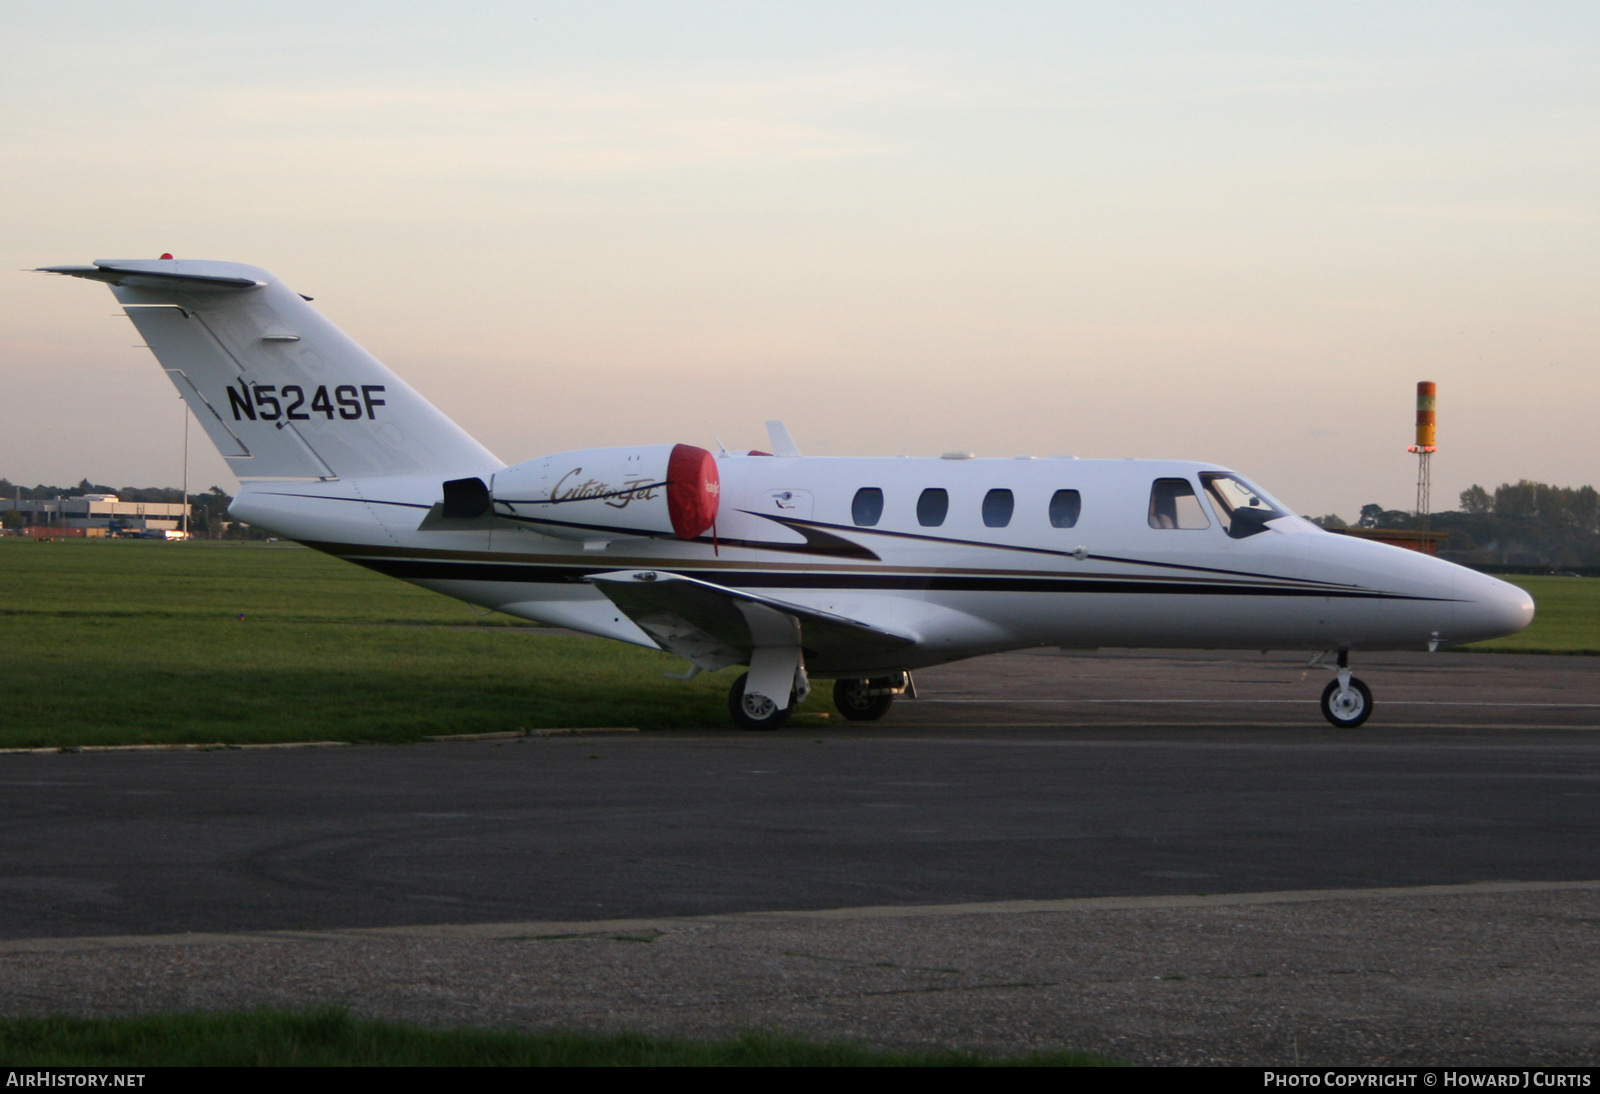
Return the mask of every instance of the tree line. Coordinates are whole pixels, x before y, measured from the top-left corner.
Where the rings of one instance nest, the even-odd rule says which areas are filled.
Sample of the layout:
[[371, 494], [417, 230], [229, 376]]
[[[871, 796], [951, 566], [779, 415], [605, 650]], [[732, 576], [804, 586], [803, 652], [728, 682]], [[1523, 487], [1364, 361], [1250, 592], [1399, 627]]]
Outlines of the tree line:
[[[1476, 483], [1459, 495], [1460, 509], [1433, 513], [1430, 517], [1431, 530], [1448, 535], [1440, 544], [1440, 556], [1471, 565], [1546, 566], [1560, 568], [1600, 566], [1600, 494], [1593, 486], [1563, 487], [1526, 480], [1498, 485], [1492, 493]], [[1356, 526], [1379, 529], [1416, 529], [1420, 524], [1414, 512], [1386, 509], [1374, 503], [1362, 507]], [[1347, 526], [1336, 514], [1315, 521], [1326, 527]]]

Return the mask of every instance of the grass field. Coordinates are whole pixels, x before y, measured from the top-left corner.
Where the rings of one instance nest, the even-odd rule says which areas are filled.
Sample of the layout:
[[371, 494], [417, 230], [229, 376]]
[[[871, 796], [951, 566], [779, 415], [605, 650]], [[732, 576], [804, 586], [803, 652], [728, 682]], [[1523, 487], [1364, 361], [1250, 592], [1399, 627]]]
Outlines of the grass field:
[[[7, 686], [0, 702], [0, 748], [137, 743], [262, 743], [303, 740], [404, 742], [430, 735], [571, 726], [703, 727], [727, 725], [726, 692], [738, 669], [702, 676], [687, 684], [662, 678], [684, 664], [665, 654], [609, 641], [549, 632], [502, 615], [479, 616], [463, 604], [300, 547], [268, 544], [130, 541], [35, 542], [0, 538], [0, 648]], [[1537, 621], [1520, 635], [1470, 648], [1531, 652], [1600, 653], [1600, 579], [1540, 577], [1517, 579], [1540, 603]], [[816, 723], [829, 706], [822, 687], [796, 717], [796, 724]]]
[[[0, 747], [145, 743], [261, 743], [297, 740], [410, 742], [428, 735], [571, 726], [720, 726], [728, 724], [725, 693], [740, 669], [704, 675], [687, 684], [662, 678], [685, 667], [678, 658], [612, 641], [553, 633], [501, 615], [479, 617], [466, 605], [303, 548], [265, 544], [90, 541], [45, 543], [0, 538], [0, 648], [7, 685], [0, 707]], [[803, 725], [828, 708], [819, 688], [795, 721]]]
[[1462, 648], [1477, 652], [1492, 651], [1538, 653], [1600, 655], [1600, 578], [1541, 576], [1505, 576], [1501, 579], [1526, 589], [1534, 598], [1537, 608], [1535, 622], [1519, 634]]
[[190, 1014], [104, 1019], [50, 1018], [0, 1018], [0, 1057], [9, 1068], [88, 1066], [129, 1068], [174, 1066], [1094, 1066], [1112, 1062], [1087, 1054], [1059, 1051], [1008, 1059], [961, 1051], [887, 1052], [843, 1044], [816, 1043], [772, 1034], [748, 1034], [720, 1043], [649, 1037], [643, 1035], [426, 1029], [399, 1023], [356, 1019], [337, 1009], [306, 1012], [261, 1011], [231, 1014]]

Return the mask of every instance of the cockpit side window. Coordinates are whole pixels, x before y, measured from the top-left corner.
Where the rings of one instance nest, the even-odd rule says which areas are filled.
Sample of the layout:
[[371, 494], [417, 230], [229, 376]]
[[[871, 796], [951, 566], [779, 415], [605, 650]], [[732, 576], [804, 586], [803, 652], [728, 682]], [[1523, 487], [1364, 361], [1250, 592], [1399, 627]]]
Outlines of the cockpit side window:
[[1210, 528], [1210, 523], [1189, 480], [1182, 478], [1162, 478], [1154, 481], [1151, 494], [1148, 521], [1150, 527], [1160, 529], [1193, 530]]
[[948, 512], [949, 502], [948, 492], [942, 488], [929, 488], [923, 490], [917, 501], [916, 510], [919, 525], [926, 527], [936, 527], [943, 524]]
[[1226, 532], [1231, 538], [1242, 539], [1267, 530], [1267, 523], [1272, 520], [1291, 515], [1246, 481], [1231, 473], [1215, 472], [1201, 472], [1201, 481]]
[[881, 518], [884, 505], [884, 496], [881, 488], [863, 487], [858, 490], [853, 498], [851, 510], [853, 522], [857, 525], [866, 527], [875, 526]]

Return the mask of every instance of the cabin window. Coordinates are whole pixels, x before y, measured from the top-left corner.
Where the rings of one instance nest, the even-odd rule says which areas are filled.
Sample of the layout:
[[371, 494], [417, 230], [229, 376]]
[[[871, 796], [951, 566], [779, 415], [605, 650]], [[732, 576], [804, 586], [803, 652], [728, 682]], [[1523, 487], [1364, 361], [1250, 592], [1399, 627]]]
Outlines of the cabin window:
[[1241, 539], [1267, 530], [1267, 522], [1290, 514], [1246, 481], [1232, 474], [1216, 472], [1201, 472], [1200, 479], [1226, 532], [1232, 538]]
[[1160, 478], [1153, 483], [1150, 501], [1148, 521], [1151, 528], [1161, 529], [1193, 530], [1209, 528], [1210, 523], [1189, 480], [1182, 478]]
[[1077, 522], [1081, 511], [1081, 496], [1078, 490], [1062, 489], [1054, 492], [1050, 499], [1048, 513], [1051, 526], [1059, 528], [1073, 528]]
[[982, 505], [982, 515], [984, 526], [994, 528], [1001, 528], [1009, 525], [1014, 511], [1014, 495], [1010, 489], [991, 489], [985, 495]]
[[929, 488], [922, 491], [916, 507], [917, 518], [920, 525], [926, 527], [936, 527], [942, 525], [948, 513], [949, 501], [948, 492], [942, 488]]
[[884, 504], [883, 491], [879, 488], [860, 488], [856, 493], [852, 502], [852, 519], [857, 526], [875, 526], [881, 520]]

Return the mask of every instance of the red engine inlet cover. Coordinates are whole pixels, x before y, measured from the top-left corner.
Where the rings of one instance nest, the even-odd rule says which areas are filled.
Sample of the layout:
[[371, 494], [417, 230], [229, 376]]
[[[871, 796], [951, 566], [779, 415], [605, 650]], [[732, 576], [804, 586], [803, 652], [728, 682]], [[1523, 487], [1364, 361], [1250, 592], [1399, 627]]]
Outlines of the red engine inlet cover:
[[710, 528], [715, 520], [720, 500], [720, 477], [713, 455], [707, 450], [694, 446], [679, 444], [674, 446], [668, 462], [666, 497], [669, 517], [675, 534], [681, 539], [692, 540]]

